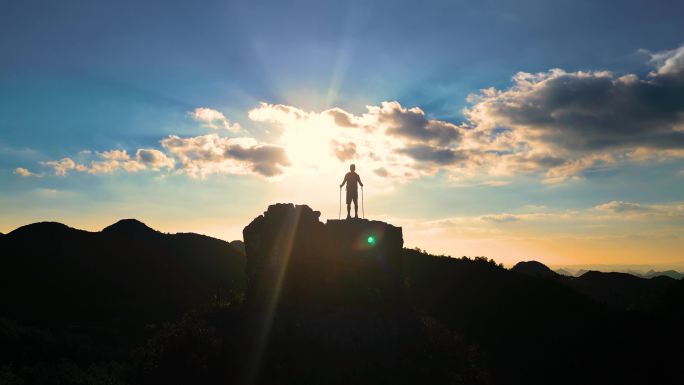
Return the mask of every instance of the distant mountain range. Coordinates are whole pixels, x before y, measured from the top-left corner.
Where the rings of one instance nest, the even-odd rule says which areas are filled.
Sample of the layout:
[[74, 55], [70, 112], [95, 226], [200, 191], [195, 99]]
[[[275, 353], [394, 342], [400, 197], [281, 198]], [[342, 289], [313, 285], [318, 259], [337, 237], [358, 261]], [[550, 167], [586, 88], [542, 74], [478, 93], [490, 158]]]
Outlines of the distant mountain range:
[[581, 274], [575, 277], [564, 270], [554, 271], [540, 262], [534, 261], [525, 261], [517, 264], [510, 269], [512, 271], [532, 276], [554, 279], [599, 302], [622, 308], [638, 309], [647, 306], [651, 300], [670, 288], [675, 286], [681, 277], [676, 271], [674, 277], [656, 272], [650, 272], [651, 274], [644, 276], [637, 276], [632, 274], [616, 272], [580, 271]]
[[647, 271], [631, 269], [615, 268], [611, 268], [608, 266], [603, 266], [600, 268], [587, 268], [573, 269], [568, 267], [558, 268], [554, 270], [559, 274], [569, 276], [574, 276], [578, 277], [589, 271], [616, 272], [625, 273], [644, 278], [651, 278], [659, 276], [667, 276], [676, 279], [684, 278], [684, 274], [673, 269], [660, 271], [652, 269]]

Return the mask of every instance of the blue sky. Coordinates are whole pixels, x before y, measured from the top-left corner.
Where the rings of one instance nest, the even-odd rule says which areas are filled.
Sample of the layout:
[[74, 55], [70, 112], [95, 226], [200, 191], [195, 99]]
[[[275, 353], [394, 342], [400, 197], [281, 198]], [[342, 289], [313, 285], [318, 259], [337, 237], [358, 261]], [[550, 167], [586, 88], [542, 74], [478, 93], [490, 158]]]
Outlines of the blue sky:
[[[137, 217], [164, 231], [198, 231], [227, 239], [240, 238], [241, 227], [273, 201], [309, 203], [329, 218], [337, 216], [337, 185], [350, 161], [356, 161], [361, 177], [368, 179], [367, 213], [404, 226], [407, 244], [454, 255], [485, 255], [507, 262], [533, 257], [551, 263], [649, 263], [676, 267], [684, 259], [681, 232], [684, 227], [684, 145], [680, 145], [684, 96], [679, 76], [683, 73], [684, 5], [675, 1], [428, 1], [424, 2], [322, 1], [144, 1], [23, 1], [4, 4], [0, 24], [0, 232], [39, 220], [59, 220], [75, 227], [97, 230], [122, 217]], [[350, 134], [334, 124], [325, 135], [316, 131], [332, 108], [340, 111], [358, 126], [382, 131], [384, 136]], [[332, 157], [312, 168], [309, 161], [338, 133], [359, 147], [350, 157]], [[233, 158], [199, 163], [198, 146], [215, 146]], [[61, 176], [52, 162], [67, 158], [75, 163]], [[531, 103], [543, 110], [505, 109], [511, 103]], [[500, 131], [513, 133], [504, 144], [492, 140]], [[513, 78], [519, 72], [544, 75], [529, 79]], [[178, 137], [181, 143], [160, 142], [170, 136]], [[479, 94], [490, 87], [503, 94]], [[398, 172], [404, 168], [415, 170], [414, 176]], [[396, 141], [379, 143], [394, 133]], [[382, 178], [380, 169], [396, 173]], [[624, 113], [629, 124], [614, 117]], [[285, 108], [289, 116], [273, 115]], [[628, 95], [613, 103], [613, 95]], [[382, 158], [371, 161], [373, 150]]]

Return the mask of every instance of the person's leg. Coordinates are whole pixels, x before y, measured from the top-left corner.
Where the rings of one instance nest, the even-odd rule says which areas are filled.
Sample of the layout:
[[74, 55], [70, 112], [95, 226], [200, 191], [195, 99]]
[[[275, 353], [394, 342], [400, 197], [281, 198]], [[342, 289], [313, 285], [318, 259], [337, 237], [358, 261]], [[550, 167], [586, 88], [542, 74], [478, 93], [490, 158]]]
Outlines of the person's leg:
[[350, 190], [347, 190], [346, 192], [346, 196], [347, 214], [347, 219], [351, 218], [350, 213], [352, 197]]
[[354, 194], [353, 199], [355, 214], [355, 218], [358, 218], [358, 196]]

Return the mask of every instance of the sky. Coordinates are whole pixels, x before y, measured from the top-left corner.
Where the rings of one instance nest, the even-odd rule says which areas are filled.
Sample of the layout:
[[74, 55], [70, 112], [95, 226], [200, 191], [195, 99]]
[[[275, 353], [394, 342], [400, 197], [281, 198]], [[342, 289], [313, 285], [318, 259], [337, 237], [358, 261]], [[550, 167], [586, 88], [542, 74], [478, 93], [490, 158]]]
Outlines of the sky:
[[25, 224], [48, 220], [95, 232], [122, 218], [136, 218], [161, 231], [203, 233], [226, 240], [241, 239], [242, 228], [276, 201], [306, 204], [321, 212], [322, 221], [339, 217], [339, 184], [352, 162], [364, 183], [363, 211], [367, 217], [403, 226], [405, 245], [452, 256], [486, 256], [508, 265], [531, 258], [550, 265], [629, 265], [684, 269], [684, 4], [677, 1], [328, 1], [26, 1], [6, 1], [0, 14], [0, 232], [6, 233]]

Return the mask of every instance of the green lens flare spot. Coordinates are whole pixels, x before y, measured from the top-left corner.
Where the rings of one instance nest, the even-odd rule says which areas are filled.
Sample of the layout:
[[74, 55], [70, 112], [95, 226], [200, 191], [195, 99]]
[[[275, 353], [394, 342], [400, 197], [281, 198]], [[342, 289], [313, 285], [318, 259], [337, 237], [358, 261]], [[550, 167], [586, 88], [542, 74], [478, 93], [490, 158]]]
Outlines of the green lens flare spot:
[[376, 243], [376, 238], [373, 236], [368, 236], [367, 241], [368, 244], [371, 245], [375, 245]]

